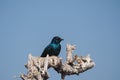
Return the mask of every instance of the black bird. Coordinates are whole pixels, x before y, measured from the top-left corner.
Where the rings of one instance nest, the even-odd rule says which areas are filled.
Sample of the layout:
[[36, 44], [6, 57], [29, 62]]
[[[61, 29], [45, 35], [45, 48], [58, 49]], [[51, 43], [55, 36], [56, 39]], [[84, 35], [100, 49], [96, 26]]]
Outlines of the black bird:
[[44, 50], [41, 56], [42, 57], [46, 57], [48, 53], [49, 55], [50, 56], [58, 56], [60, 52], [61, 48], [61, 44], [60, 43], [63, 39], [58, 36], [57, 36], [53, 37], [53, 38], [51, 42]]

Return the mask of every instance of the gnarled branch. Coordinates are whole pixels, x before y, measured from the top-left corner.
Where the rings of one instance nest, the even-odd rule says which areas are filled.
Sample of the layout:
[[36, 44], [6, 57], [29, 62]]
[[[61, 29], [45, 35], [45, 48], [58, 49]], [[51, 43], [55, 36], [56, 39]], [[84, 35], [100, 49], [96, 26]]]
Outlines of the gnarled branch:
[[95, 64], [90, 57], [90, 55], [84, 56], [85, 57], [81, 56], [80, 57], [77, 55], [73, 56], [72, 54], [74, 49], [75, 51], [76, 47], [77, 46], [73, 45], [67, 44], [66, 51], [67, 53], [66, 60], [63, 64], [62, 60], [63, 59], [57, 56], [51, 56], [47, 55], [47, 57], [37, 57], [33, 56], [30, 54], [29, 53], [28, 59], [29, 59], [27, 64], [25, 66], [27, 69], [28, 70], [26, 75], [24, 74], [22, 74], [20, 75], [21, 79], [26, 80], [47, 80], [49, 77], [47, 70], [48, 69], [52, 67], [53, 69], [54, 67], [54, 70], [61, 74], [61, 79], [64, 80], [65, 76], [68, 75], [74, 75], [74, 74], [78, 75], [83, 72], [94, 67]]

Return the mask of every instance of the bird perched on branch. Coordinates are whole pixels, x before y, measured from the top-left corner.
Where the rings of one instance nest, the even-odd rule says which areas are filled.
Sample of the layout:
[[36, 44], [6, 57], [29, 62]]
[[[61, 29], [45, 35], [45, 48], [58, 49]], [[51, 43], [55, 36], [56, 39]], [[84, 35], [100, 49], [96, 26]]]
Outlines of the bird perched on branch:
[[53, 37], [53, 38], [51, 42], [44, 50], [41, 56], [42, 57], [46, 57], [48, 53], [49, 55], [50, 56], [58, 56], [60, 52], [61, 48], [61, 44], [60, 43], [63, 39], [58, 36], [57, 36]]

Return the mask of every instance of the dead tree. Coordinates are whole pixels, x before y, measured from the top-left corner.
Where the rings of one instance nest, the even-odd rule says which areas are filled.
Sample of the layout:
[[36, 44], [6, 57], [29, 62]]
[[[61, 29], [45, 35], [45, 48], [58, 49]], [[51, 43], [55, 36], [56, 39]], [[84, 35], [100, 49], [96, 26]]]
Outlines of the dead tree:
[[53, 68], [56, 71], [61, 74], [61, 79], [64, 80], [66, 75], [78, 75], [83, 72], [94, 67], [95, 64], [90, 57], [90, 55], [84, 56], [80, 56], [80, 57], [77, 55], [73, 56], [72, 54], [74, 49], [75, 51], [76, 47], [77, 46], [73, 45], [67, 44], [66, 51], [67, 55], [66, 57], [66, 61], [64, 62], [62, 62], [62, 58], [61, 58], [57, 56], [51, 56], [47, 55], [47, 57], [35, 57], [30, 54], [29, 53], [28, 59], [29, 59], [26, 65], [24, 66], [26, 67], [28, 71], [27, 70], [27, 74], [21, 74], [20, 77], [22, 80], [47, 80], [49, 77], [49, 75], [47, 71], [49, 68]]

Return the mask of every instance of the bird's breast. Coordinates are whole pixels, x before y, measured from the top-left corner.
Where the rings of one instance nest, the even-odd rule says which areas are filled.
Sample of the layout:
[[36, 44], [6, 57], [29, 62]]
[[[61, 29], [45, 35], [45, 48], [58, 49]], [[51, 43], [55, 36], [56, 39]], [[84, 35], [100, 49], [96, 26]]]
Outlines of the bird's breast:
[[52, 44], [53, 49], [57, 49], [60, 45], [58, 44]]

